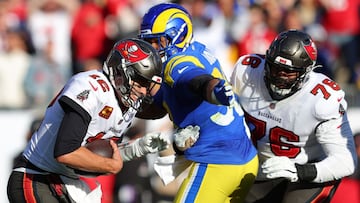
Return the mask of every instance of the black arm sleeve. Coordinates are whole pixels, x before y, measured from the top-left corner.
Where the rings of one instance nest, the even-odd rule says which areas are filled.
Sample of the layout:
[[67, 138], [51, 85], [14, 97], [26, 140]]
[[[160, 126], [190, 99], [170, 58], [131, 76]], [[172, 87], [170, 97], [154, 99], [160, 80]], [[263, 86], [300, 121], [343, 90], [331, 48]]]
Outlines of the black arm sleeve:
[[305, 181], [310, 182], [316, 178], [317, 174], [316, 166], [313, 164], [304, 164], [306, 165], [295, 164], [295, 165], [297, 169], [298, 177], [300, 181]]
[[59, 102], [65, 113], [61, 124], [58, 132], [57, 139], [55, 144], [54, 153], [55, 158], [62, 155], [69, 153], [79, 148], [86, 134], [89, 124], [91, 120], [91, 117], [84, 109], [69, 98], [65, 96], [62, 96], [59, 101]]
[[190, 85], [190, 89], [195, 93], [200, 96], [205, 100], [207, 100], [207, 88], [208, 84], [214, 77], [210, 75], [199, 75], [191, 80], [189, 84]]
[[150, 103], [143, 103], [142, 106], [142, 111], [138, 112], [137, 112], [136, 116], [137, 118], [146, 119], [159, 119], [164, 117], [167, 113], [168, 112], [164, 109], [160, 107], [154, 103], [148, 104]]

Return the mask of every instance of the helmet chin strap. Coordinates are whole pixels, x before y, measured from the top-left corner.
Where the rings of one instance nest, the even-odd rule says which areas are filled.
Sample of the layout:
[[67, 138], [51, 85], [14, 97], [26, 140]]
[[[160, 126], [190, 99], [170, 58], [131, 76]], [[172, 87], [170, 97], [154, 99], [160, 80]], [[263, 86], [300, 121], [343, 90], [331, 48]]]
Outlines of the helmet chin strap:
[[[119, 88], [121, 100], [123, 104], [127, 107], [131, 107], [139, 111], [141, 111], [141, 105], [143, 101], [147, 101], [148, 100], [146, 96], [136, 94], [137, 98], [137, 99], [135, 102], [131, 97], [131, 92], [135, 90], [132, 90], [132, 86], [130, 86], [130, 89], [128, 89], [124, 86], [122, 84]], [[127, 82], [131, 83], [131, 79]]]

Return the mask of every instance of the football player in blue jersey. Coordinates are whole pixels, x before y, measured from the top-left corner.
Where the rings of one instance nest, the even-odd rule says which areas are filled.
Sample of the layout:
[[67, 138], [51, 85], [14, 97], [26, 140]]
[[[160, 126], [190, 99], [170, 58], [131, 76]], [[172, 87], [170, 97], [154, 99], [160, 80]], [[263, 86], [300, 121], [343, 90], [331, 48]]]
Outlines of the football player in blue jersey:
[[219, 62], [208, 50], [204, 45], [193, 40], [193, 34], [191, 18], [188, 12], [178, 4], [162, 3], [154, 6], [144, 15], [140, 30], [139, 37], [151, 43], [159, 52], [163, 61], [163, 82], [154, 97], [154, 103], [166, 110], [175, 127], [184, 128], [188, 126], [200, 126], [200, 134], [196, 142], [188, 139], [175, 139], [175, 151], [179, 154], [183, 153], [187, 159], [192, 161], [190, 172], [183, 182], [173, 202], [227, 202], [231, 201], [242, 202], [257, 175], [258, 165], [257, 151], [249, 138], [249, 131], [244, 120], [244, 113], [236, 101], [232, 88], [227, 81], [224, 75]]

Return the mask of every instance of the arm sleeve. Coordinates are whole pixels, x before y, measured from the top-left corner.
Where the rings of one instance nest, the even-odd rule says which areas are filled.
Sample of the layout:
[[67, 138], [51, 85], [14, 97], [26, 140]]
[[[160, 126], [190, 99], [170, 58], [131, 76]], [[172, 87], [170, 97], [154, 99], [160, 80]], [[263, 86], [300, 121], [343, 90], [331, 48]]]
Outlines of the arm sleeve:
[[217, 79], [210, 75], [206, 74], [207, 75], [200, 75], [196, 77], [195, 77], [189, 82], [189, 86], [192, 91], [196, 94], [200, 96], [205, 100], [210, 102], [211, 94], [215, 85], [218, 83], [218, 79]]
[[146, 119], [159, 119], [163, 117], [167, 114], [166, 110], [160, 107], [156, 104], [155, 103], [147, 104], [149, 103], [146, 103], [142, 104], [142, 111], [137, 112], [136, 116], [137, 118]]
[[64, 95], [59, 101], [61, 106], [65, 113], [61, 124], [58, 132], [57, 139], [55, 144], [54, 153], [55, 158], [62, 155], [69, 153], [75, 150], [80, 147], [83, 140], [86, 134], [89, 124], [91, 120], [91, 116], [81, 107], [76, 103], [69, 98]]
[[314, 163], [316, 168], [317, 173], [316, 178], [312, 181], [318, 183], [331, 181], [340, 179], [346, 176], [350, 175], [354, 172], [357, 161], [353, 136], [347, 117], [345, 112], [344, 116], [339, 117], [335, 119], [328, 120], [320, 124], [316, 129], [316, 134], [318, 141], [321, 145], [326, 155], [325, 159], [324, 159], [319, 162]]

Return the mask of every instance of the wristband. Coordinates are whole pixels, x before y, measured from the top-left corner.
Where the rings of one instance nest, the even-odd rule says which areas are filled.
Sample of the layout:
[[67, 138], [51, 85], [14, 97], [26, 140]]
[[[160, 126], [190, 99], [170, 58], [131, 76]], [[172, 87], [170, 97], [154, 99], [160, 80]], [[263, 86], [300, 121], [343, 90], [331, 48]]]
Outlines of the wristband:
[[295, 164], [295, 166], [297, 170], [298, 177], [300, 181], [305, 181], [310, 182], [314, 180], [316, 178], [317, 174], [317, 170], [315, 164], [304, 164], [306, 165]]

